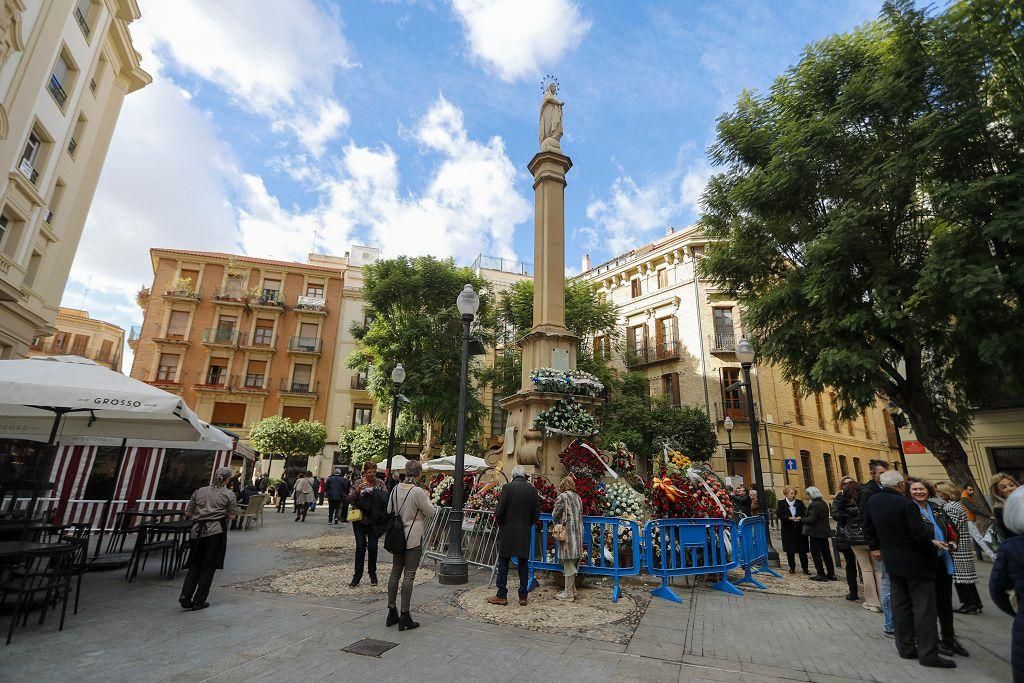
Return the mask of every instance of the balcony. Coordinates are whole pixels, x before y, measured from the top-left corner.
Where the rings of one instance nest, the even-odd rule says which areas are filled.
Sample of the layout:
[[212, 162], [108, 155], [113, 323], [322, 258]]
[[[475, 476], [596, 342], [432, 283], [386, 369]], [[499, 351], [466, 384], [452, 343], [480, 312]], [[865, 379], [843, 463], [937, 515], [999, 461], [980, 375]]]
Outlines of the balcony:
[[719, 416], [719, 404], [715, 404], [716, 421], [726, 417], [730, 417], [736, 422], [746, 422], [748, 418], [745, 399], [740, 398], [735, 399], [725, 399], [722, 404], [722, 412]]
[[200, 295], [198, 291], [185, 288], [177, 288], [163, 291], [163, 296], [164, 300], [181, 301], [194, 303], [200, 301]]
[[284, 307], [283, 299], [278, 291], [274, 290], [263, 290], [262, 295], [251, 297], [249, 303], [250, 307], [264, 310], [283, 311]]
[[255, 374], [251, 373], [244, 376], [244, 381], [240, 386], [236, 387], [236, 391], [254, 393], [267, 393], [266, 382], [266, 378], [264, 374]]
[[311, 397], [315, 398], [317, 395], [318, 384], [312, 384], [308, 381], [302, 382], [282, 380], [279, 389], [280, 393], [301, 396]]
[[51, 74], [50, 78], [47, 85], [47, 89], [59, 106], [62, 110], [67, 99], [67, 95], [56, 75]]
[[735, 352], [736, 342], [736, 337], [735, 333], [715, 333], [709, 336], [709, 345], [711, 353], [716, 354], [731, 354]]
[[251, 337], [246, 334], [239, 335], [239, 346], [246, 349], [253, 350], [260, 350], [273, 351], [276, 337], [274, 334], [255, 334]]
[[314, 355], [318, 356], [321, 354], [322, 340], [318, 338], [295, 336], [289, 339], [288, 351], [292, 353]]
[[129, 347], [135, 350], [137, 347], [141, 337], [141, 326], [137, 325], [132, 325], [129, 333], [128, 342]]
[[351, 381], [350, 385], [352, 390], [366, 390], [368, 385], [368, 378], [364, 375], [358, 374], [351, 377]]
[[218, 293], [213, 295], [213, 299], [215, 303], [219, 304], [243, 307], [246, 305], [246, 298], [243, 292], [232, 289], [223, 290]]
[[194, 385], [193, 389], [197, 391], [216, 392], [227, 392], [237, 386], [237, 376], [230, 376], [225, 373], [208, 376], [205, 383]]
[[326, 302], [325, 298], [321, 297], [299, 296], [294, 310], [310, 313], [325, 315], [327, 314]]
[[33, 162], [24, 158], [20, 161], [18, 169], [21, 174], [34, 185], [38, 178], [38, 172], [34, 167]]
[[239, 331], [234, 328], [206, 328], [203, 334], [203, 343], [209, 346], [217, 346], [234, 347], [238, 345], [239, 341]]
[[633, 350], [627, 354], [625, 361], [626, 366], [630, 368], [640, 367], [668, 360], [676, 360], [681, 357], [682, 349], [682, 343], [678, 341], [671, 341], [647, 346]]

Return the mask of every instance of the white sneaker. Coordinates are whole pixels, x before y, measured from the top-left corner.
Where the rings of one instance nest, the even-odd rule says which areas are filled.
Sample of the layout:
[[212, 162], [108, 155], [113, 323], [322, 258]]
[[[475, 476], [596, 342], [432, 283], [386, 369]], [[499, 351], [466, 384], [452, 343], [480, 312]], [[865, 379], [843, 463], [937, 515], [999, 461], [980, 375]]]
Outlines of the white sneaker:
[[558, 593], [554, 596], [556, 600], [564, 601], [573, 599], [572, 595], [563, 590], [563, 591]]

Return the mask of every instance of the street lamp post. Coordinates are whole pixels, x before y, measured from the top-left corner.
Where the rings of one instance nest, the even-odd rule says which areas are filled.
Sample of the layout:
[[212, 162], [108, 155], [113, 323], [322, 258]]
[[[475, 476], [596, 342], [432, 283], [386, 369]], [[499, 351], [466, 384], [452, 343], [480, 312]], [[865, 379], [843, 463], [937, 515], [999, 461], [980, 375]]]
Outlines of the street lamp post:
[[727, 465], [726, 472], [732, 477], [733, 448], [732, 439], [732, 430], [734, 426], [734, 422], [731, 417], [727, 415], [724, 420], [723, 424], [726, 431], [728, 439], [727, 460]]
[[753, 457], [754, 474], [760, 514], [764, 520], [769, 553], [769, 559], [778, 562], [778, 553], [774, 548], [769, 531], [767, 508], [768, 502], [765, 495], [758, 437], [758, 422], [756, 417], [750, 373], [751, 368], [755, 358], [755, 352], [753, 346], [744, 336], [737, 344], [735, 353], [738, 360], [741, 364], [743, 375], [743, 383], [746, 389], [748, 420], [750, 431], [750, 440]]
[[393, 383], [393, 402], [390, 425], [390, 429], [388, 447], [388, 455], [386, 467], [386, 483], [390, 488], [391, 482], [391, 470], [395, 443], [396, 429], [400, 392], [401, 386], [407, 376], [402, 363], [396, 365], [391, 374], [391, 378]]
[[462, 555], [463, 489], [465, 450], [465, 431], [469, 358], [472, 339], [470, 332], [471, 324], [479, 308], [479, 297], [470, 284], [466, 284], [457, 299], [457, 306], [463, 323], [461, 369], [457, 426], [452, 508], [449, 525], [448, 552], [446, 557], [441, 563], [438, 578], [442, 585], [460, 585], [468, 583], [468, 563]]

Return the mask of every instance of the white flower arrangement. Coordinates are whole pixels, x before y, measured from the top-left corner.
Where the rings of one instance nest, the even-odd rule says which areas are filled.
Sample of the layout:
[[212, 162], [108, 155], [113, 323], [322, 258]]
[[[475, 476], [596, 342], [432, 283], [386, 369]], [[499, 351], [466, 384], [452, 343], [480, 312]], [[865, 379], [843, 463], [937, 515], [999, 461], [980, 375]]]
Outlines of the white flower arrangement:
[[604, 390], [604, 385], [593, 374], [578, 370], [563, 371], [547, 367], [534, 369], [531, 373], [531, 380], [539, 391], [590, 396], [595, 396]]
[[628, 519], [639, 522], [643, 521], [646, 514], [645, 502], [642, 496], [625, 483], [619, 482], [614, 482], [605, 486], [605, 506], [604, 515]]
[[589, 413], [585, 407], [575, 402], [571, 396], [559, 401], [553, 406], [537, 415], [533, 424], [533, 428], [543, 431], [552, 431], [574, 435], [590, 436], [596, 432], [596, 424], [594, 416]]
[[446, 490], [454, 485], [454, 477], [448, 474], [436, 487], [431, 497], [431, 502], [435, 507], [440, 506], [442, 497]]

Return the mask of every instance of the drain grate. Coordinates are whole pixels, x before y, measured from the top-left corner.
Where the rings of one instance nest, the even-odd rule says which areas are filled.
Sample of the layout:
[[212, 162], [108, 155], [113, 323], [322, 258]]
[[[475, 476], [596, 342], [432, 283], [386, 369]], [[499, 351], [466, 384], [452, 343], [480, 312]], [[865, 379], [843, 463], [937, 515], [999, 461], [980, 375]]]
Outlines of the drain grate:
[[379, 657], [385, 652], [397, 646], [398, 643], [373, 639], [363, 639], [340, 649], [343, 651], [366, 656]]

